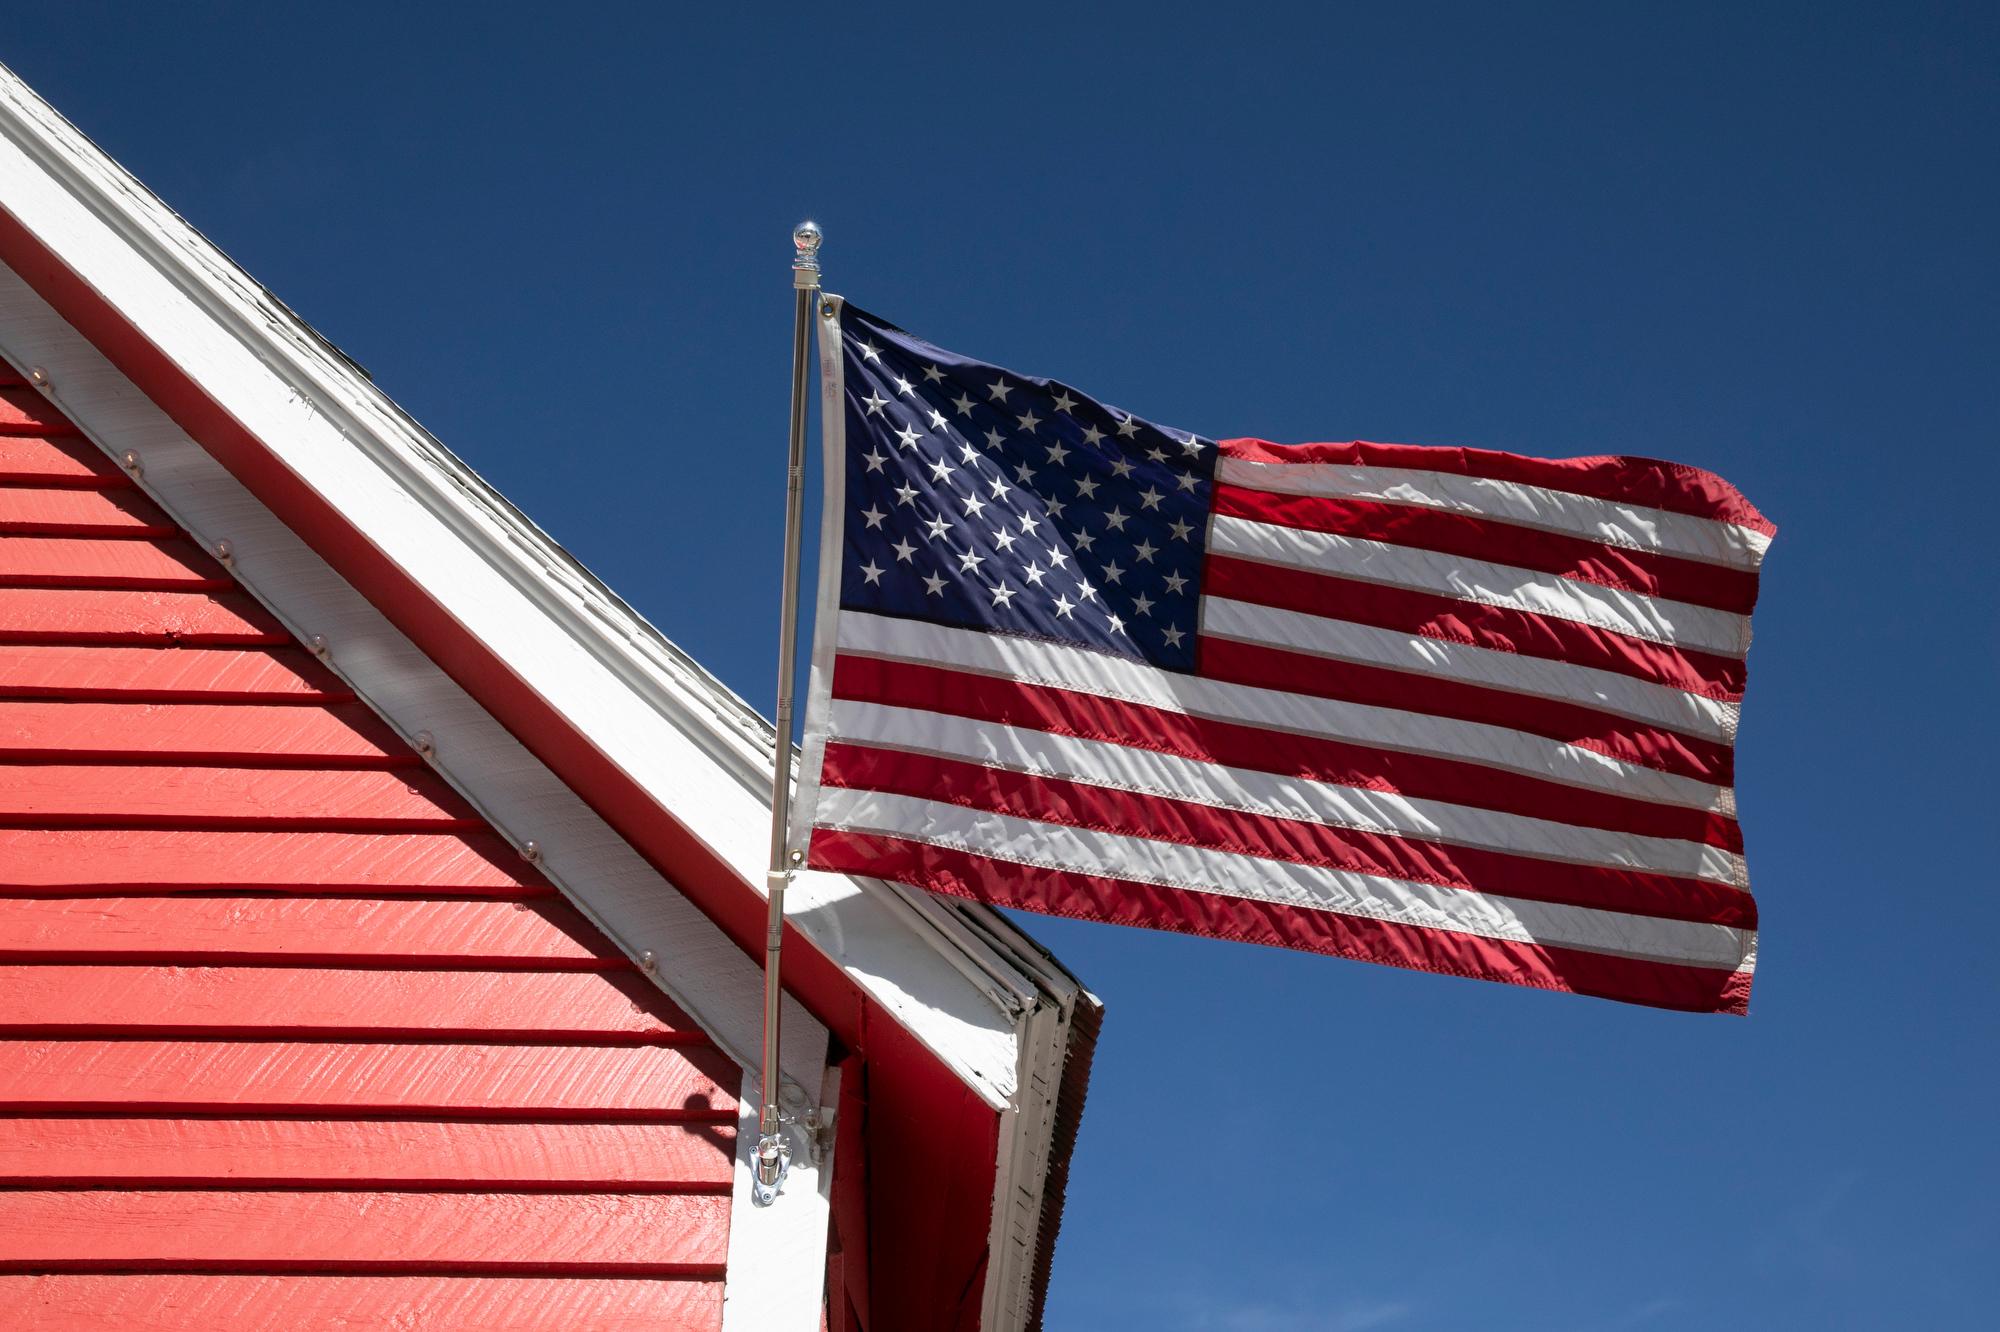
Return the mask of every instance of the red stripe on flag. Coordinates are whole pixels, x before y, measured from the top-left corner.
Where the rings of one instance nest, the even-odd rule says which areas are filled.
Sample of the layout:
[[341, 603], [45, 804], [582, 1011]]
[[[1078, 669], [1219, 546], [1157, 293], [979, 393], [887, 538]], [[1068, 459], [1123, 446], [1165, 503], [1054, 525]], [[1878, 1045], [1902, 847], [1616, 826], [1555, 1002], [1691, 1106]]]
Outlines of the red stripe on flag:
[[1220, 484], [1214, 488], [1214, 512], [1263, 523], [1395, 544], [1528, 569], [1635, 593], [1745, 614], [1754, 610], [1759, 577], [1753, 572], [1511, 524], [1500, 520], [1420, 506], [1357, 499], [1278, 493]]
[[1271, 463], [1321, 463], [1414, 469], [1513, 482], [1730, 523], [1770, 536], [1778, 530], [1735, 487], [1711, 471], [1659, 460], [1620, 456], [1544, 459], [1491, 450], [1359, 442], [1280, 445], [1250, 437], [1219, 441], [1220, 451], [1226, 456]]
[[1678, 1010], [1743, 1014], [1747, 1009], [1751, 974], [1629, 958], [1558, 947], [1524, 944], [1228, 896], [1046, 869], [893, 838], [821, 828], [814, 830], [807, 862], [814, 868], [868, 875], [986, 903], [1048, 914], [1287, 947], [1423, 971], [1589, 995]]
[[926, 665], [842, 654], [836, 660], [832, 696], [937, 712], [1158, 751], [1190, 759], [1432, 799], [1625, 832], [1702, 842], [1740, 853], [1742, 836], [1734, 819], [1708, 811], [1642, 801], [1473, 764], [1198, 717], [1096, 695]]
[[1208, 595], [1235, 599], [1528, 656], [1604, 669], [1729, 702], [1741, 701], [1745, 678], [1745, 661], [1687, 648], [1677, 648], [1560, 618], [1436, 594], [1370, 583], [1211, 553], [1207, 560], [1202, 590]]
[[1474, 685], [1442, 677], [1342, 661], [1312, 654], [1204, 635], [1201, 645], [1201, 674], [1206, 678], [1506, 727], [1582, 746], [1623, 761], [1724, 786], [1733, 784], [1733, 748], [1720, 742], [1684, 735], [1579, 704]]
[[1750, 895], [1727, 885], [1638, 871], [1580, 865], [1254, 813], [992, 767], [963, 760], [831, 741], [825, 750], [825, 785], [899, 794], [1040, 821], [1497, 895], [1664, 918], [1756, 928], [1756, 910]]

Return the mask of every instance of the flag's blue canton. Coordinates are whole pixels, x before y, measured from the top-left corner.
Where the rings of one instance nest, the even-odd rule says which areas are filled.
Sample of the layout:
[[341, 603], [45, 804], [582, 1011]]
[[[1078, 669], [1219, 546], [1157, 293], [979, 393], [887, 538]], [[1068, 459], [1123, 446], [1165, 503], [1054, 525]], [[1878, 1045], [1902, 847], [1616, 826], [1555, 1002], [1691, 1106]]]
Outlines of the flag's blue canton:
[[842, 608], [1065, 641], [1184, 671], [1194, 668], [1201, 575], [1216, 455], [1214, 442], [1138, 420], [1050, 381], [1023, 377], [937, 349], [848, 305], [842, 317], [847, 455]]

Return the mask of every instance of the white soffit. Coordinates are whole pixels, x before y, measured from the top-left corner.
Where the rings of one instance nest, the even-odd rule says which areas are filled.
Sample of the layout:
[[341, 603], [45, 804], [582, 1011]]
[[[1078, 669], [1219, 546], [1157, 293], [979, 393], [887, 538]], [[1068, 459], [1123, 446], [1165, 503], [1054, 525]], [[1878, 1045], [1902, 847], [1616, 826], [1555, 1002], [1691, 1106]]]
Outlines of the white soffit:
[[[763, 892], [770, 729], [753, 711], [676, 649], [479, 480], [266, 293], [8, 72], [0, 68], [0, 198], [17, 219], [308, 485], [742, 877], [751, 892]], [[995, 1109], [1006, 1109], [1018, 1086], [1016, 1013], [1033, 988], [1011, 960], [911, 891], [870, 880], [803, 874], [787, 901], [793, 924]], [[252, 565], [249, 542], [224, 528], [239, 509], [191, 524], [203, 538], [230, 537], [247, 582], [270, 601], [280, 572]], [[88, 416], [77, 378], [48, 364], [63, 403]]]

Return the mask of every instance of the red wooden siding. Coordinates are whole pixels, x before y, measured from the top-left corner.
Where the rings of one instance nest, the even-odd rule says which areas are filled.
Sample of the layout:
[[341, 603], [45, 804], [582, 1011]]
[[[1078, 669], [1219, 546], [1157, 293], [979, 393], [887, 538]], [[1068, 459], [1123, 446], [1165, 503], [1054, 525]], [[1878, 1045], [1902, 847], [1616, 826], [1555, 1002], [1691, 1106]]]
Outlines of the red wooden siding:
[[143, 889], [151, 894], [202, 893], [220, 889], [253, 889], [263, 893], [377, 896], [447, 894], [456, 897], [535, 899], [555, 896], [555, 890], [535, 876], [521, 874], [518, 860], [504, 841], [490, 832], [409, 834], [390, 840], [371, 833], [260, 829], [218, 831], [165, 829], [108, 830], [0, 826], [0, 881], [11, 895], [73, 895], [89, 890]]
[[283, 651], [207, 650], [182, 645], [177, 652], [161, 652], [152, 647], [89, 645], [34, 645], [0, 644], [0, 700], [54, 697], [74, 701], [104, 701], [290, 704], [352, 701], [353, 695], [333, 676], [304, 654]]
[[178, 532], [170, 520], [142, 495], [131, 489], [30, 489], [11, 487], [0, 489], [0, 536], [77, 537], [128, 536], [171, 538]]
[[[149, 1274], [132, 1276], [60, 1275], [17, 1279], [10, 1310], [17, 1327], [52, 1328], [104, 1327], [129, 1332], [188, 1332], [192, 1329], [339, 1329], [343, 1332], [410, 1332], [414, 1329], [540, 1332], [555, 1325], [592, 1332], [658, 1332], [662, 1329], [720, 1326], [721, 1290], [719, 1283], [666, 1280], [407, 1276], [266, 1276]], [[411, 1319], [413, 1308], [427, 1311], [422, 1322]]]
[[[54, 436], [10, 433], [9, 427], [26, 430], [25, 423], [0, 421], [0, 484], [55, 488], [66, 487], [87, 489], [116, 488], [123, 482], [119, 474], [87, 440], [70, 435]], [[10, 373], [0, 366], [0, 375]]]
[[738, 1070], [408, 748], [30, 388], [0, 369], [0, 1300], [9, 1328], [263, 1328], [714, 1329], [720, 1322]]
[[240, 591], [216, 594], [130, 590], [8, 588], [0, 601], [0, 644], [68, 645], [233, 646], [289, 645], [291, 641], [280, 625]]

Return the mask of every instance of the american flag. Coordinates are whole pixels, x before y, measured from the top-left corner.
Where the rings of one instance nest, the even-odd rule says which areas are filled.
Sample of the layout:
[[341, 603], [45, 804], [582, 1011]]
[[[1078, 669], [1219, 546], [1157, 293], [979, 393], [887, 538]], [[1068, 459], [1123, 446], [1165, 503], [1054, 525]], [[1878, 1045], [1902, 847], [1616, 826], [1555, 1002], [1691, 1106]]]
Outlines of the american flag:
[[828, 476], [819, 624], [796, 833], [809, 841], [807, 864], [1033, 911], [1273, 944], [1400, 966], [1687, 1010], [1744, 1012], [1754, 967], [1756, 928], [1733, 792], [1733, 755], [1759, 563], [1776, 529], [1720, 477], [1688, 466], [1624, 457], [1546, 460], [1493, 451], [1358, 443], [1283, 445], [1162, 428], [1074, 390], [945, 352], [832, 297], [823, 332]]

